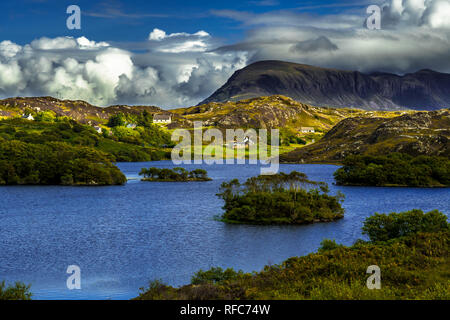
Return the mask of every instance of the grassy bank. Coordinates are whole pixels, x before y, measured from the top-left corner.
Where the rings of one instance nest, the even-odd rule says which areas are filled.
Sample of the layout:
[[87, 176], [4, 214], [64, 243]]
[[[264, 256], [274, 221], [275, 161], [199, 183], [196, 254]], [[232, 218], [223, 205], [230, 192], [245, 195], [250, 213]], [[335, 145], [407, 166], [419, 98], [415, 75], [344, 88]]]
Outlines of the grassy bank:
[[[148, 288], [143, 288], [137, 299], [161, 300], [188, 299], [200, 300], [207, 299], [224, 299], [241, 300], [264, 299], [285, 299], [289, 300], [300, 299], [415, 299], [450, 299], [450, 275], [449, 271], [450, 261], [450, 233], [447, 218], [444, 214], [434, 211], [425, 214], [418, 209], [405, 213], [385, 215], [376, 215], [367, 219], [364, 226], [364, 233], [369, 235], [370, 241], [358, 241], [350, 247], [339, 245], [331, 240], [324, 240], [318, 252], [301, 257], [293, 257], [278, 265], [266, 266], [261, 272], [245, 273], [228, 269], [213, 268], [207, 271], [200, 271], [193, 276], [191, 284], [176, 288], [157, 281], [151, 282]], [[368, 289], [367, 284], [367, 268], [374, 265], [381, 269], [381, 289]]]

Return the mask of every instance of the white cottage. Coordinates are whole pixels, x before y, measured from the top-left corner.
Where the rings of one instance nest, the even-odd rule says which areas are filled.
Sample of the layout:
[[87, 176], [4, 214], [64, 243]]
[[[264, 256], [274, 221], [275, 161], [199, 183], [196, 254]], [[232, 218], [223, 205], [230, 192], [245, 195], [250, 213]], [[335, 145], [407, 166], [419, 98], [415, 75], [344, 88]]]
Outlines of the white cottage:
[[153, 117], [153, 123], [160, 124], [170, 124], [172, 121], [172, 116], [169, 114], [155, 114]]
[[30, 120], [30, 121], [34, 120], [34, 118], [31, 114], [25, 115], [27, 114], [23, 114], [22, 117], [22, 119]]
[[301, 127], [300, 130], [301, 133], [315, 133], [315, 129], [312, 127]]

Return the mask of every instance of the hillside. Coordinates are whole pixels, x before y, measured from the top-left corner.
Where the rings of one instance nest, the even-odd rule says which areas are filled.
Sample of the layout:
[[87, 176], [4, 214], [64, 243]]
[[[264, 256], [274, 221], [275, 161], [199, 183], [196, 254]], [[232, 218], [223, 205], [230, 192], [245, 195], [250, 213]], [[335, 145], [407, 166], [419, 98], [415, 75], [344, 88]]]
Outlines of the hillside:
[[95, 125], [105, 123], [111, 115], [121, 112], [127, 114], [139, 114], [145, 111], [151, 114], [163, 112], [163, 109], [153, 106], [133, 106], [117, 105], [104, 108], [92, 105], [82, 100], [62, 100], [51, 97], [17, 97], [0, 100], [0, 118], [5, 117], [10, 117], [20, 115], [26, 110], [34, 112], [45, 111], [53, 111], [59, 117], [66, 116], [81, 123]]
[[399, 76], [394, 74], [380, 73], [365, 74], [357, 71], [347, 71], [323, 68], [300, 64], [278, 61], [259, 61], [235, 72], [225, 85], [220, 88], [201, 103], [235, 101], [257, 97], [273, 95], [284, 95], [301, 102], [317, 106], [361, 108], [371, 110], [396, 110], [400, 109], [433, 110], [448, 107], [450, 103], [450, 74], [439, 73], [429, 70], [422, 70], [415, 73]]
[[184, 118], [190, 126], [193, 121], [203, 121], [205, 126], [212, 126], [222, 128], [276, 128], [289, 127], [297, 130], [301, 127], [314, 127], [317, 131], [321, 131], [325, 132], [329, 130], [337, 123], [345, 118], [358, 116], [363, 117], [390, 117], [397, 116], [405, 112], [386, 112], [368, 111], [346, 108], [341, 109], [316, 107], [306, 104], [298, 102], [290, 98], [280, 95], [254, 98], [235, 102], [230, 101], [223, 103], [211, 102], [203, 105], [187, 108], [181, 108], [170, 111]]
[[450, 112], [448, 108], [444, 110], [406, 114], [392, 118], [373, 118], [355, 117], [342, 120], [319, 141], [311, 145], [290, 152], [281, 156], [279, 161], [296, 163], [307, 162], [340, 162], [348, 155], [354, 154], [373, 155], [382, 155], [394, 152], [406, 153], [413, 156], [422, 155], [450, 157]]

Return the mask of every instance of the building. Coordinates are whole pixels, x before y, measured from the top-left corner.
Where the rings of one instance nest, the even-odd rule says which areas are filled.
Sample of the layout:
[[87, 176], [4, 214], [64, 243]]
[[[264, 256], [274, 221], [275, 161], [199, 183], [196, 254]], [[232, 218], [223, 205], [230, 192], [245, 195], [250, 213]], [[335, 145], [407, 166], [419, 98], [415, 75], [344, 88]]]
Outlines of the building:
[[138, 126], [135, 124], [130, 123], [126, 125], [126, 127], [132, 129], [134, 129]]
[[301, 127], [299, 131], [302, 133], [315, 133], [315, 129], [312, 127]]
[[100, 134], [101, 134], [103, 130], [102, 129], [102, 128], [98, 126], [94, 126], [94, 129]]
[[153, 117], [153, 123], [160, 124], [170, 124], [172, 121], [172, 116], [169, 114], [155, 114]]
[[24, 114], [22, 115], [22, 119], [26, 119], [31, 121], [35, 119], [34, 118], [31, 114], [26, 115]]

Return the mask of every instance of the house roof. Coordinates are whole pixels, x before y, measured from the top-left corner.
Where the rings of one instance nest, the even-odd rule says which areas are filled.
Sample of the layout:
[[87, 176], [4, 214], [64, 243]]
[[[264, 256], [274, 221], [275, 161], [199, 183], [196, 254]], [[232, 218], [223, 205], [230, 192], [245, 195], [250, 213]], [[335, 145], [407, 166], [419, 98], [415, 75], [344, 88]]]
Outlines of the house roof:
[[314, 127], [303, 127], [299, 128], [302, 130], [314, 130]]
[[153, 117], [154, 120], [171, 120], [171, 117], [173, 117], [169, 114], [155, 114]]

